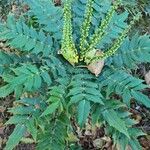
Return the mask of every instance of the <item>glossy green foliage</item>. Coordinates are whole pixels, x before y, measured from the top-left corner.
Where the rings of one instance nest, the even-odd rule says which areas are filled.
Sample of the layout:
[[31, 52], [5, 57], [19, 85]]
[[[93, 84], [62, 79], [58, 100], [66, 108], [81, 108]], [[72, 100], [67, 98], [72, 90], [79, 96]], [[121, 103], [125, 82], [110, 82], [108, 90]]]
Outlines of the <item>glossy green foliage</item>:
[[[45, 129], [43, 133], [39, 134], [39, 142], [37, 146], [37, 150], [40, 150], [44, 148], [46, 150], [59, 150], [57, 149], [62, 150], [64, 150], [66, 148], [67, 144], [65, 139], [67, 138], [67, 128], [66, 128], [67, 126], [64, 121], [60, 120], [56, 119], [58, 120], [51, 120], [51, 122], [46, 124], [45, 127]], [[62, 117], [64, 117], [63, 115]]]
[[66, 96], [70, 97], [69, 106], [73, 104], [77, 104], [78, 110], [78, 122], [81, 126], [86, 122], [87, 118], [88, 117], [90, 112], [91, 106], [93, 103], [97, 103], [103, 105], [103, 97], [98, 89], [98, 87], [97, 83], [93, 82], [94, 80], [96, 81], [95, 77], [87, 72], [83, 70], [78, 70], [74, 76], [73, 76], [69, 85], [70, 89], [68, 95]]
[[150, 43], [150, 39], [149, 35], [138, 36], [140, 35], [138, 34], [135, 35], [131, 38], [133, 39], [126, 38], [126, 39], [122, 45], [119, 50], [115, 55], [113, 58], [113, 63], [115, 67], [119, 67], [123, 66], [127, 68], [134, 69], [132, 68], [137, 68], [137, 65], [143, 62], [150, 62], [150, 52], [149, 47]]
[[52, 37], [56, 40], [61, 40], [62, 34], [61, 35], [61, 30], [63, 26], [63, 21], [62, 16], [63, 18], [63, 12], [61, 8], [57, 7], [56, 8], [51, 0], [47, 1], [49, 0], [40, 1], [42, 0], [25, 0], [25, 2], [29, 5], [30, 9], [30, 12], [29, 10], [28, 15], [37, 18], [37, 21], [40, 26], [42, 26], [42, 29], [47, 32], [49, 32]]
[[[16, 127], [13, 132], [11, 136], [10, 136], [5, 149], [7, 150], [7, 149], [11, 150], [12, 149], [18, 144], [21, 139], [25, 134], [25, 133], [29, 132], [32, 136], [35, 141], [36, 141], [37, 135], [38, 134], [37, 131], [38, 125], [39, 127], [38, 120], [42, 110], [45, 109], [46, 104], [39, 99], [37, 98], [24, 98], [16, 102], [17, 105], [10, 109], [9, 112], [10, 112], [14, 115], [6, 122], [7, 126], [9, 124], [15, 124], [16, 126]], [[18, 135], [16, 138], [16, 134]]]
[[[140, 130], [135, 128], [136, 122], [129, 111], [130, 109], [131, 100], [140, 105], [150, 108], [150, 99], [142, 91], [150, 86], [145, 84], [143, 80], [138, 77], [133, 75], [132, 71], [137, 68], [140, 63], [150, 62], [150, 36], [147, 34], [143, 35], [131, 33], [129, 38], [127, 34], [134, 22], [133, 20], [127, 25], [127, 20], [129, 13], [126, 8], [132, 1], [123, 1], [117, 6], [122, 7], [122, 11], [112, 4], [110, 0], [74, 0], [71, 5], [63, 7], [64, 3], [59, 7], [55, 7], [51, 0], [25, 0], [24, 3], [29, 5], [30, 10], [18, 18], [12, 14], [9, 14], [6, 22], [0, 23], [0, 39], [5, 46], [0, 48], [0, 75], [1, 79], [0, 96], [2, 98], [11, 95], [14, 97], [13, 107], [7, 110], [12, 115], [5, 125], [14, 124], [15, 127], [6, 144], [5, 150], [11, 150], [15, 148], [23, 138], [28, 138], [34, 142], [37, 150], [60, 150], [69, 149], [74, 150], [81, 149], [82, 145], [80, 133], [86, 130], [87, 123], [91, 127], [103, 126], [105, 130], [105, 135], [111, 137], [115, 147], [119, 150], [124, 150], [129, 146], [134, 150], [140, 150], [141, 146], [138, 142], [137, 138], [145, 134]], [[80, 49], [84, 51], [84, 47], [89, 47], [91, 43], [90, 40], [100, 37], [95, 35], [101, 35], [99, 42], [94, 43], [94, 50], [101, 49], [105, 58], [110, 57], [105, 60], [105, 64], [101, 72], [97, 77], [90, 73], [83, 62], [79, 62], [78, 66], [74, 65], [80, 59], [73, 57], [73, 53], [66, 55], [71, 47], [74, 53], [80, 53]], [[60, 54], [63, 50], [65, 53], [64, 58]], [[97, 61], [101, 56], [93, 57]], [[67, 62], [73, 62], [74, 66]], [[65, 7], [67, 10], [67, 15], [65, 12]], [[94, 69], [100, 69], [94, 66]], [[135, 20], [139, 17], [132, 19]], [[101, 28], [104, 23], [105, 25]]]
[[[24, 64], [15, 68], [10, 68], [10, 72], [9, 74], [5, 73], [2, 76], [4, 80], [7, 84], [4, 86], [0, 88], [0, 97], [4, 97], [15, 91], [16, 97], [19, 98], [25, 91], [30, 92], [32, 92], [38, 90], [44, 85], [50, 86], [52, 84], [52, 80], [58, 77], [58, 76], [62, 77], [66, 76], [66, 73], [65, 68], [64, 68], [59, 60], [53, 56], [51, 56], [48, 58], [43, 59], [43, 64], [38, 70], [37, 66], [30, 63]], [[57, 68], [56, 66], [57, 64]]]
[[0, 34], [0, 39], [3, 40], [7, 40], [7, 44], [13, 48], [16, 48], [20, 50], [20, 51], [29, 52], [36, 54], [42, 53], [45, 56], [52, 52], [51, 48], [52, 42], [52, 37], [47, 35], [46, 37], [45, 34], [42, 30], [38, 32], [34, 29], [27, 26], [23, 20], [24, 19], [20, 19], [17, 23], [13, 15], [9, 15], [7, 21], [6, 27]]
[[146, 85], [143, 83], [144, 81], [140, 79], [134, 77], [130, 74], [125, 71], [116, 69], [107, 69], [107, 70], [103, 72], [102, 77], [100, 77], [101, 84], [100, 85], [101, 90], [103, 90], [103, 87], [106, 87], [105, 92], [106, 90], [106, 96], [108, 97], [113, 94], [115, 93], [121, 96], [122, 96], [123, 102], [129, 106], [130, 106], [130, 100], [133, 98], [135, 98], [138, 102], [143, 104], [148, 107], [150, 107], [149, 98], [140, 92], [142, 90], [150, 86]]

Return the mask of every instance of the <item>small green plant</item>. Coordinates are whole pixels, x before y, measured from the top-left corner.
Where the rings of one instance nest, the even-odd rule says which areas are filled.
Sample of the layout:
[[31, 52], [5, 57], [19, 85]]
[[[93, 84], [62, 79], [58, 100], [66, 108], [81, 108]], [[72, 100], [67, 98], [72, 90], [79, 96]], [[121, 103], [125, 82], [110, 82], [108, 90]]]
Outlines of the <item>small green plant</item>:
[[[3, 81], [0, 90], [0, 97], [5, 97], [14, 93], [15, 99], [13, 107], [8, 110], [13, 116], [6, 122], [6, 126], [14, 123], [15, 127], [6, 144], [5, 150], [12, 150], [21, 141], [33, 141], [36, 145], [36, 149], [41, 150], [60, 150], [69, 149], [71, 150], [84, 149], [83, 137], [90, 137], [93, 148], [100, 149], [104, 146], [107, 141], [108, 137], [111, 137], [114, 146], [119, 150], [124, 150], [129, 146], [134, 150], [138, 150], [142, 149], [138, 141], [138, 137], [144, 135], [142, 131], [135, 127], [136, 121], [131, 118], [130, 107], [130, 101], [132, 100], [145, 106], [150, 108], [150, 99], [142, 93], [142, 90], [148, 87], [143, 80], [133, 76], [130, 72], [137, 68], [138, 64], [145, 62], [150, 62], [150, 35], [139, 35], [138, 33], [131, 37], [128, 36], [128, 32], [141, 15], [138, 13], [128, 25], [127, 21], [129, 12], [117, 9], [121, 4], [120, 0], [116, 0], [113, 4], [110, 0], [77, 0], [73, 1], [69, 0], [65, 0], [62, 7], [55, 7], [51, 1], [47, 0], [24, 0], [31, 9], [17, 20], [13, 14], [8, 15], [6, 23], [0, 23], [0, 40], [4, 41], [6, 46], [12, 49], [9, 51], [0, 50], [0, 74]], [[100, 74], [96, 76], [90, 72], [87, 68], [80, 68], [81, 64], [86, 66], [104, 60], [105, 64]], [[94, 136], [97, 128], [104, 128], [104, 135], [101, 137]], [[96, 138], [100, 139], [105, 144], [99, 145], [92, 143]], [[36, 17], [37, 26], [28, 21]]]

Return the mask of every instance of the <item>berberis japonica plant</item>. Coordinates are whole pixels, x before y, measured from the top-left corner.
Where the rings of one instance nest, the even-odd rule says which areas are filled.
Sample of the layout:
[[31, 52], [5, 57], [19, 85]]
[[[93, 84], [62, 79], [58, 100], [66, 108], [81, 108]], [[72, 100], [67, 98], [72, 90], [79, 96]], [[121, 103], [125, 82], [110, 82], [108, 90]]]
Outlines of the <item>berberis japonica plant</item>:
[[[29, 10], [18, 18], [12, 14], [8, 14], [7, 21], [0, 24], [0, 40], [4, 42], [6, 46], [10, 48], [10, 51], [0, 50], [0, 72], [1, 80], [0, 97], [3, 98], [9, 95], [14, 95], [15, 99], [13, 107], [8, 110], [13, 116], [6, 122], [6, 126], [14, 123], [15, 127], [6, 144], [5, 150], [12, 150], [21, 141], [33, 141], [36, 145], [36, 149], [41, 150], [63, 150], [67, 149], [74, 150], [84, 149], [85, 143], [82, 137], [86, 137], [90, 141], [87, 148], [102, 149], [108, 141], [112, 141], [115, 148], [119, 150], [125, 150], [128, 146], [133, 150], [138, 150], [142, 149], [137, 138], [144, 134], [141, 130], [135, 127], [137, 122], [131, 117], [130, 108], [131, 100], [135, 102], [150, 108], [150, 99], [142, 93], [142, 90], [148, 87], [143, 80], [136, 77], [131, 74], [132, 70], [137, 69], [139, 63], [143, 63], [150, 62], [150, 35], [140, 35], [139, 33], [129, 34], [142, 16], [139, 12], [134, 16], [127, 17], [129, 13], [123, 7], [121, 0], [116, 0], [112, 2], [111, 0], [64, 0], [61, 7], [55, 7], [52, 1], [48, 0], [25, 0], [25, 4], [29, 5]], [[103, 129], [104, 134], [98, 136], [97, 131]]]

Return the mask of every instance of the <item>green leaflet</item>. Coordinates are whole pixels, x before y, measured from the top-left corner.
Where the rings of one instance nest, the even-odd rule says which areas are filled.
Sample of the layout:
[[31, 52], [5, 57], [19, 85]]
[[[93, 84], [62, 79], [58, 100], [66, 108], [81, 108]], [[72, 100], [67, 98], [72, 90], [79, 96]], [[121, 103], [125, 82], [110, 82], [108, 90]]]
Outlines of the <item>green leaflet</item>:
[[39, 89], [41, 87], [42, 81], [41, 76], [38, 74], [34, 76], [34, 78], [33, 89]]
[[150, 108], [150, 98], [149, 100], [148, 96], [145, 95], [140, 92], [136, 91], [136, 92], [132, 90], [131, 93], [134, 98], [139, 102], [143, 104], [147, 107]]
[[26, 115], [16, 115], [12, 116], [5, 124], [7, 125], [10, 124], [23, 124], [27, 121], [29, 117]]
[[83, 100], [79, 102], [78, 109], [78, 122], [80, 126], [83, 126], [86, 122], [87, 117], [89, 116], [90, 110], [91, 109], [90, 102], [86, 100]]
[[12, 85], [6, 85], [0, 88], [0, 97], [5, 97], [12, 93], [14, 90], [14, 86]]
[[129, 130], [128, 130], [131, 137], [136, 138], [140, 136], [142, 136], [146, 135], [143, 131], [137, 128], [131, 127], [133, 128], [129, 128]]
[[139, 136], [143, 136], [144, 134], [142, 131], [132, 127], [131, 128], [130, 127], [128, 131], [129, 133], [131, 138], [129, 139], [124, 135], [121, 133], [121, 134], [117, 132], [116, 131], [113, 135], [113, 138], [115, 142], [114, 144], [116, 145], [119, 150], [126, 150], [127, 146], [129, 145], [132, 149], [137, 150], [135, 149], [139, 149], [141, 150], [142, 148], [140, 145], [140, 144], [136, 138]]
[[55, 102], [51, 104], [50, 103], [50, 107], [49, 105], [44, 112], [43, 112], [41, 116], [46, 116], [46, 115], [54, 113], [58, 107], [59, 107], [60, 103], [58, 100], [57, 102]]
[[125, 91], [124, 89], [124, 92], [122, 96], [123, 97], [123, 101], [129, 108], [130, 106], [130, 101], [132, 97], [130, 92], [127, 88]]
[[129, 138], [130, 138], [129, 133], [128, 133], [126, 125], [124, 121], [120, 119], [116, 112], [112, 110], [106, 110], [102, 112], [104, 118], [105, 118], [109, 125], [113, 127], [119, 131], [124, 134]]
[[66, 96], [66, 86], [65, 86], [62, 84], [58, 82], [59, 85], [57, 86], [50, 87], [49, 91], [50, 90], [48, 93], [49, 93], [49, 97], [47, 101], [48, 105], [46, 111], [45, 109], [46, 114], [48, 111], [48, 114], [50, 114], [56, 111], [56, 110], [58, 107], [60, 112], [62, 112], [64, 109], [65, 108], [67, 107], [67, 103], [65, 98]]
[[21, 96], [23, 92], [23, 85], [20, 85], [15, 88], [15, 93], [16, 99], [19, 99]]
[[116, 145], [119, 150], [126, 150], [128, 143], [128, 139], [126, 137], [122, 136], [123, 137], [118, 138]]
[[26, 132], [26, 128], [25, 125], [19, 124], [17, 125], [16, 126], [13, 132], [9, 137], [8, 142], [7, 140], [6, 147], [3, 149], [8, 150], [13, 150], [15, 147], [19, 142]]
[[125, 104], [121, 102], [116, 100], [111, 99], [109, 100], [105, 100], [104, 104], [105, 105], [101, 107], [105, 109], [103, 110], [108, 109], [106, 110], [111, 109], [117, 109], [122, 108], [127, 106]]
[[34, 119], [30, 119], [30, 120], [26, 122], [26, 126], [28, 131], [32, 136], [35, 141], [36, 141], [37, 137], [37, 127], [35, 125]]
[[14, 114], [15, 115], [26, 115], [32, 113], [34, 113], [34, 107], [32, 106], [25, 107], [19, 106], [17, 107], [15, 107], [8, 110], [8, 112], [10, 112]]
[[69, 106], [74, 103], [77, 103], [82, 100], [85, 99], [85, 94], [79, 94], [76, 96], [71, 97], [70, 101], [68, 105]]
[[49, 85], [53, 84], [52, 83], [52, 80], [49, 74], [47, 73], [49, 72], [43, 71], [41, 74], [41, 76], [45, 82]]
[[14, 59], [13, 55], [8, 54], [4, 52], [2, 52], [4, 51], [0, 49], [0, 63], [1, 61], [0, 66], [0, 75], [2, 75], [3, 74], [9, 70], [9, 66], [13, 64], [14, 64]]
[[130, 147], [131, 145], [132, 150], [138, 150], [136, 149], [141, 150], [142, 150], [142, 148], [140, 144], [137, 139], [131, 139], [129, 142]]

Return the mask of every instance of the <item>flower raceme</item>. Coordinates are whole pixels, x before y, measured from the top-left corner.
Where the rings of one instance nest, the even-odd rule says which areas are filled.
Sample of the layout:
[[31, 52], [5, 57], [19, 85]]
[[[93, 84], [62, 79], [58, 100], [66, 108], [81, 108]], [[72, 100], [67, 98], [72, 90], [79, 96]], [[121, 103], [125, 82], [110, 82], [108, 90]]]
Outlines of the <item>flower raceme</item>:
[[103, 60], [113, 55], [119, 48], [122, 44], [133, 24], [140, 18], [141, 14], [137, 14], [130, 23], [122, 32], [119, 37], [115, 40], [111, 47], [105, 52], [101, 53], [97, 53], [96, 45], [103, 39], [103, 37], [107, 34], [106, 30], [111, 22], [112, 19], [118, 7], [121, 3], [121, 0], [116, 0], [112, 5], [110, 9], [103, 20], [102, 20], [100, 24], [91, 37], [87, 37], [89, 36], [89, 32], [92, 19], [93, 12], [93, 8], [94, 0], [87, 0], [84, 17], [84, 19], [80, 29], [81, 33], [80, 41], [79, 46], [79, 50], [77, 50], [76, 46], [73, 39], [72, 18], [71, 10], [72, 2], [71, 0], [65, 0], [64, 5], [64, 18], [63, 35], [61, 49], [60, 54], [64, 55], [63, 56], [70, 64], [74, 66], [76, 64], [80, 61], [84, 62], [87, 66], [93, 63], [98, 61]]

